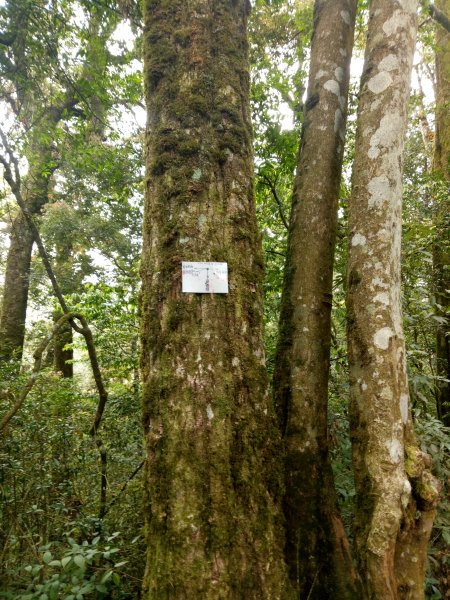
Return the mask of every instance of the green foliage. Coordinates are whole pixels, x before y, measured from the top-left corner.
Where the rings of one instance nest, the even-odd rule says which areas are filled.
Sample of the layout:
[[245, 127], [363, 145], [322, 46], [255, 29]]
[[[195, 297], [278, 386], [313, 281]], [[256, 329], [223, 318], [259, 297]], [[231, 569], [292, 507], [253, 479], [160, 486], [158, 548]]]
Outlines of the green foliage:
[[445, 597], [445, 582], [450, 582], [450, 451], [450, 428], [444, 427], [437, 418], [432, 417], [423, 410], [419, 409], [415, 411], [415, 419], [416, 429], [421, 441], [421, 448], [432, 457], [434, 473], [438, 476], [443, 484], [443, 488], [441, 492], [441, 499], [434, 524], [429, 553], [429, 561], [426, 582], [427, 599], [438, 600]]
[[[122, 384], [119, 391], [112, 392], [103, 425], [108, 470], [107, 513], [103, 522], [98, 520], [100, 481], [100, 466], [97, 450], [87, 433], [92, 422], [97, 400], [94, 394], [81, 383], [86, 376], [81, 374], [73, 381], [61, 379], [50, 372], [44, 372], [19, 413], [14, 417], [0, 453], [1, 536], [2, 568], [0, 594], [8, 592], [10, 598], [22, 598], [33, 592], [32, 598], [39, 598], [38, 593], [47, 593], [50, 598], [66, 598], [70, 584], [87, 597], [103, 598], [98, 587], [104, 584], [107, 589], [119, 582], [117, 574], [123, 579], [115, 597], [132, 598], [142, 569], [141, 516], [136, 507], [141, 503], [140, 472], [129, 480], [142, 458], [142, 436], [139, 413], [139, 399]], [[125, 532], [121, 537], [108, 535], [108, 530], [120, 527]], [[114, 556], [120, 547], [121, 560]], [[86, 562], [83, 570], [82, 559]]]
[[426, 154], [416, 112], [418, 108], [413, 97], [412, 106], [415, 126], [410, 132], [406, 145], [405, 162], [402, 264], [403, 308], [407, 352], [410, 389], [413, 407], [420, 408], [423, 414], [429, 414], [432, 419], [435, 414], [435, 395], [437, 378], [435, 359], [435, 344], [436, 328], [441, 318], [438, 313], [434, 291], [433, 268], [433, 247], [437, 243], [441, 246], [446, 243], [446, 236], [437, 227], [434, 207], [443, 189], [434, 175], [429, 172], [429, 158]]
[[[20, 159], [24, 170], [41, 159], [32, 149], [43, 143], [51, 147], [51, 161], [40, 162], [40, 173], [49, 175], [48, 200], [37, 221], [60, 286], [70, 306], [84, 312], [92, 328], [109, 397], [102, 423], [103, 446], [107, 462], [106, 516], [99, 522], [101, 467], [99, 452], [89, 435], [98, 401], [84, 343], [77, 335], [74, 340], [75, 377], [65, 380], [49, 369], [43, 370], [21, 409], [13, 419], [0, 449], [0, 491], [2, 503], [0, 515], [0, 551], [2, 558], [1, 592], [17, 598], [104, 597], [135, 598], [143, 570], [140, 505], [141, 500], [140, 469], [142, 458], [142, 432], [140, 420], [140, 389], [137, 367], [136, 297], [142, 206], [142, 157], [140, 128], [135, 119], [136, 104], [141, 101], [142, 74], [133, 43], [112, 43], [120, 16], [115, 2], [106, 4], [65, 0], [47, 5], [18, 0], [0, 7], [0, 32], [14, 30], [16, 19], [21, 19], [19, 38], [25, 50], [22, 74], [3, 71], [0, 55], [0, 86], [15, 113], [18, 90], [10, 95], [11, 83], [22, 88], [23, 107], [7, 134], [9, 143]], [[50, 328], [55, 305], [39, 258], [33, 261], [30, 304], [34, 326], [27, 329], [26, 360]], [[29, 377], [27, 361], [19, 378], [13, 371], [0, 379], [7, 395], [3, 413]], [[57, 126], [48, 128], [42, 118], [52, 105], [65, 98], [72, 100]], [[124, 530], [114, 547], [120, 547], [122, 560], [115, 559], [112, 539], [107, 550], [107, 531]], [[0, 211], [8, 222], [10, 198], [5, 194]], [[0, 46], [2, 54], [12, 60], [18, 59], [14, 48]], [[51, 346], [43, 363], [52, 365]], [[117, 125], [126, 122], [125, 131]]]
[[[100, 536], [94, 537], [91, 541], [85, 540], [81, 543], [77, 543], [73, 538], [67, 536], [66, 543], [50, 543], [38, 548], [38, 561], [24, 567], [16, 580], [17, 592], [6, 592], [5, 599], [26, 600], [56, 600], [60, 598], [67, 600], [82, 600], [86, 598], [111, 598], [114, 591], [121, 587], [121, 568], [128, 562], [119, 559], [120, 548], [115, 545], [120, 532], [116, 532], [106, 538], [103, 544]], [[115, 594], [116, 598], [121, 597]]]
[[[71, 302], [75, 310], [82, 312], [90, 322], [94, 324], [96, 331], [95, 341], [97, 350], [105, 375], [111, 380], [112, 390], [133, 390], [136, 383], [138, 323], [137, 322], [137, 304], [136, 281], [126, 277], [121, 279], [116, 277], [114, 284], [110, 284], [105, 281], [84, 284], [76, 294], [72, 295]], [[81, 353], [80, 360], [86, 362], [88, 358], [81, 339], [78, 345]]]

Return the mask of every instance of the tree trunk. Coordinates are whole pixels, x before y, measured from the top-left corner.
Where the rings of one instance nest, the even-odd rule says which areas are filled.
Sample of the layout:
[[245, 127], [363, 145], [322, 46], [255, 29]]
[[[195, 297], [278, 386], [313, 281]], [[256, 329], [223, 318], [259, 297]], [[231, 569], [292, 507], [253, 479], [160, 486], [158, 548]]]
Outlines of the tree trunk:
[[[73, 331], [70, 323], [66, 323], [55, 335], [53, 341], [53, 364], [55, 371], [56, 371], [62, 374], [63, 378], [73, 378], [73, 350], [71, 347], [73, 340]], [[56, 323], [61, 318], [62, 314], [60, 311], [55, 311], [53, 315], [53, 321]]]
[[[246, 28], [248, 1], [147, 0], [145, 4], [145, 80], [148, 111], [146, 195], [141, 295], [143, 412], [147, 449], [145, 482], [148, 555], [143, 587], [143, 599], [265, 599], [292, 598], [282, 554], [283, 535], [274, 496], [280, 493], [279, 442], [275, 416], [268, 392], [262, 338], [262, 257], [254, 207]], [[181, 261], [227, 261], [230, 281], [229, 294], [189, 294], [181, 292]]]
[[418, 448], [411, 423], [401, 309], [400, 276], [401, 214], [403, 141], [407, 123], [407, 108], [410, 75], [417, 23], [415, 0], [373, 0], [370, 9], [368, 36], [360, 96], [352, 191], [349, 209], [348, 308], [348, 334], [351, 396], [350, 413], [357, 505], [355, 520], [355, 537], [358, 564], [363, 581], [365, 597], [378, 600], [403, 599], [418, 600], [423, 598], [424, 576], [427, 546], [440, 486], [429, 471], [430, 461]]
[[[10, 243], [7, 257], [0, 327], [0, 360], [21, 359], [25, 334], [25, 327], [33, 237], [23, 216], [20, 212], [12, 223]], [[52, 162], [52, 134], [54, 129], [53, 122], [56, 116], [58, 122], [61, 115], [50, 109], [42, 118], [38, 128], [34, 127], [29, 134], [26, 155], [30, 168], [22, 193], [26, 200], [29, 211], [33, 214], [39, 213], [47, 198], [48, 181], [53, 169]], [[17, 108], [23, 125], [28, 130], [32, 121], [36, 118], [35, 112], [36, 104], [30, 91], [29, 58], [27, 50], [30, 22], [30, 7], [25, 3], [17, 2], [8, 4], [6, 11], [10, 20], [11, 31], [14, 32], [14, 40], [10, 46], [15, 66], [11, 71], [14, 77], [12, 81], [17, 97], [18, 103]], [[41, 134], [47, 140], [39, 139]]]
[[[437, 328], [436, 340], [437, 372], [439, 379], [437, 387], [437, 411], [439, 417], [445, 425], [450, 426], [450, 321], [449, 317], [450, 301], [450, 243], [448, 239], [450, 207], [448, 190], [450, 185], [450, 110], [449, 106], [450, 92], [450, 33], [437, 24], [436, 37], [436, 130], [433, 169], [437, 178], [435, 200], [435, 213], [436, 241], [433, 251], [434, 290], [437, 307], [437, 316], [441, 318]], [[450, 16], [450, 0], [439, 0], [435, 5], [445, 14]]]
[[24, 342], [30, 267], [33, 238], [23, 215], [19, 214], [14, 220], [11, 229], [10, 242], [7, 257], [0, 325], [0, 361], [8, 361], [14, 358], [20, 361]]
[[346, 536], [339, 514], [328, 450], [327, 408], [330, 355], [332, 284], [337, 215], [345, 133], [350, 64], [357, 1], [353, 0], [316, 0], [309, 81], [289, 231], [287, 258], [280, 319], [280, 339], [277, 351], [274, 385], [275, 399], [284, 435], [286, 455], [286, 491], [284, 501], [287, 534], [286, 555], [291, 580], [300, 598], [317, 599], [329, 597], [349, 598], [355, 596], [355, 577]]
[[[28, 296], [33, 237], [21, 211], [15, 218], [12, 224], [9, 250], [8, 248], [0, 325], [0, 360], [21, 359], [25, 334], [25, 325]], [[51, 143], [53, 131], [60, 117], [60, 112], [49, 111], [48, 118], [40, 129], [38, 134], [51, 137], [47, 142], [40, 142], [37, 131], [31, 144], [31, 150], [27, 156], [30, 163], [30, 170], [23, 187], [23, 192], [29, 212], [33, 215], [39, 214], [40, 210], [47, 201], [49, 180], [54, 168], [52, 159], [53, 149]]]

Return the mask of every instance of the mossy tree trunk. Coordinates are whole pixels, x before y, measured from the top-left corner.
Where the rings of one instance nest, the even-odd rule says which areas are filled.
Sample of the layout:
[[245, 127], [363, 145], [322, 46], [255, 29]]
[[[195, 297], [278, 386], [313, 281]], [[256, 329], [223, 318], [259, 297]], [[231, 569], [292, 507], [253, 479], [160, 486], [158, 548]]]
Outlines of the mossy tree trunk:
[[[249, 5], [246, 0], [146, 0], [144, 42], [146, 99], [148, 107], [146, 181], [141, 309], [143, 412], [147, 451], [145, 483], [148, 556], [143, 588], [143, 599], [266, 599], [291, 598], [283, 557], [283, 536], [275, 500], [281, 484], [278, 429], [267, 385], [262, 332], [262, 257], [254, 207], [246, 27]], [[181, 292], [181, 261], [224, 261], [229, 264], [229, 294], [187, 294]]]
[[410, 75], [417, 23], [417, 2], [409, 0], [373, 0], [370, 7], [368, 35], [359, 104], [352, 193], [349, 205], [348, 312], [348, 333], [351, 401], [350, 410], [353, 459], [357, 497], [355, 532], [358, 565], [363, 580], [365, 597], [378, 600], [403, 599], [419, 600], [423, 598], [426, 552], [440, 487], [429, 471], [430, 459], [418, 449], [411, 423], [401, 309], [400, 270], [402, 172], [403, 144], [406, 127]]
[[[436, 241], [433, 252], [434, 290], [437, 307], [437, 316], [441, 318], [437, 328], [436, 340], [437, 358], [437, 374], [439, 378], [437, 389], [437, 407], [438, 415], [445, 425], [450, 426], [450, 319], [449, 315], [450, 303], [450, 243], [449, 239], [450, 217], [450, 203], [448, 190], [450, 185], [450, 33], [438, 24], [436, 32], [436, 125], [435, 148], [433, 164], [433, 170], [437, 178], [435, 200], [435, 213]], [[439, 0], [436, 4], [443, 14], [450, 15], [450, 0]]]
[[356, 597], [355, 576], [345, 532], [339, 513], [328, 449], [327, 407], [330, 354], [332, 285], [337, 216], [345, 133], [350, 65], [357, 2], [353, 0], [316, 0], [314, 8], [314, 31], [312, 40], [308, 95], [305, 105], [305, 120], [303, 125], [288, 239], [288, 249], [280, 318], [280, 339], [277, 351], [274, 385], [275, 398], [283, 431], [286, 454], [286, 491], [284, 501], [287, 534], [286, 555], [291, 580], [301, 599], [343, 598]]

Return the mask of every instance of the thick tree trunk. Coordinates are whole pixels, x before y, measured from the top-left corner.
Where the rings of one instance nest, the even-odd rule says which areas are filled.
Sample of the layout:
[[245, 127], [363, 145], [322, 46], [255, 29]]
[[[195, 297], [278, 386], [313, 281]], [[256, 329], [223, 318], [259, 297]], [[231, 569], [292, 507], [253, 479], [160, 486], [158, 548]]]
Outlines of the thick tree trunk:
[[[445, 425], [450, 426], [450, 320], [449, 316], [450, 300], [450, 243], [449, 238], [450, 216], [450, 206], [448, 189], [450, 185], [450, 109], [449, 105], [450, 93], [450, 33], [437, 24], [436, 37], [436, 130], [433, 169], [438, 179], [436, 186], [435, 205], [435, 223], [437, 240], [433, 251], [434, 283], [435, 299], [438, 307], [437, 314], [442, 320], [437, 327], [436, 341], [437, 373], [439, 379], [437, 387], [437, 409], [438, 415]], [[436, 4], [438, 9], [446, 15], [450, 15], [450, 0], [439, 0]]]
[[350, 411], [357, 504], [355, 527], [357, 557], [366, 597], [379, 600], [400, 599], [422, 600], [427, 546], [440, 486], [429, 472], [430, 460], [418, 448], [411, 425], [400, 297], [400, 270], [402, 171], [403, 143], [407, 122], [409, 82], [417, 22], [417, 3], [412, 0], [373, 0], [371, 4], [367, 45], [360, 97], [352, 192], [349, 208], [348, 329], [351, 404]]
[[280, 340], [277, 352], [274, 385], [275, 398], [284, 434], [286, 457], [286, 491], [284, 501], [287, 535], [286, 556], [291, 578], [299, 598], [318, 599], [329, 597], [349, 598], [355, 596], [355, 577], [345, 532], [339, 514], [328, 450], [327, 416], [328, 382], [330, 355], [332, 284], [337, 215], [346, 121], [350, 61], [352, 52], [356, 5], [356, 0], [316, 0], [314, 11], [314, 32], [312, 42], [309, 81], [288, 240], [288, 249], [280, 321]]
[[[280, 493], [279, 439], [273, 408], [268, 394], [262, 335], [262, 258], [254, 207], [246, 29], [248, 1], [147, 0], [145, 6], [145, 77], [148, 112], [146, 197], [142, 267], [142, 354], [143, 416], [148, 454], [145, 481], [148, 556], [143, 588], [143, 599], [266, 599], [291, 598], [282, 550], [283, 536], [273, 494]], [[228, 294], [187, 294], [181, 292], [181, 261], [227, 261], [231, 286]]]

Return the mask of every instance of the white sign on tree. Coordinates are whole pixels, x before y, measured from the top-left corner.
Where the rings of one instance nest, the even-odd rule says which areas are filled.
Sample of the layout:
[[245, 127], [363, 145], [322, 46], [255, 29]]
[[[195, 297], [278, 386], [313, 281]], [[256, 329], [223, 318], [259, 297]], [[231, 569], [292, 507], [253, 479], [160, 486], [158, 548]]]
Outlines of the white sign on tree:
[[228, 272], [227, 263], [223, 262], [182, 262], [182, 292], [187, 293], [228, 293]]

